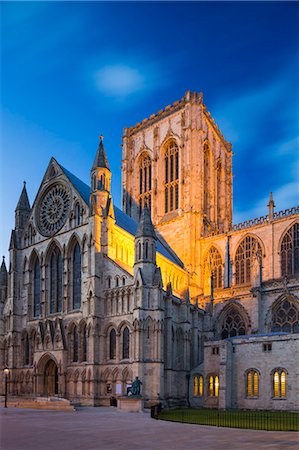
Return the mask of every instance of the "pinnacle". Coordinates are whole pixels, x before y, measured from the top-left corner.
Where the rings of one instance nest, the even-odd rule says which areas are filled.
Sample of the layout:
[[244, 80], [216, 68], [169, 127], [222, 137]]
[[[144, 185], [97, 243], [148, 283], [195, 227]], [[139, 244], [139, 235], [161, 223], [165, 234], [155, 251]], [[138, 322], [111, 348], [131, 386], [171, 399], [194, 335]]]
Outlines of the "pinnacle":
[[157, 240], [153, 224], [152, 223], [149, 209], [148, 209], [147, 205], [145, 205], [142, 211], [137, 231], [135, 237], [151, 237]]
[[108, 161], [104, 147], [103, 140], [104, 139], [103, 135], [100, 135], [100, 141], [96, 154], [95, 159], [93, 164], [92, 169], [101, 168], [105, 168], [109, 170], [110, 170], [109, 167]]
[[17, 205], [16, 210], [30, 210], [30, 205], [27, 193], [26, 187], [26, 183], [24, 180], [24, 185], [22, 191]]

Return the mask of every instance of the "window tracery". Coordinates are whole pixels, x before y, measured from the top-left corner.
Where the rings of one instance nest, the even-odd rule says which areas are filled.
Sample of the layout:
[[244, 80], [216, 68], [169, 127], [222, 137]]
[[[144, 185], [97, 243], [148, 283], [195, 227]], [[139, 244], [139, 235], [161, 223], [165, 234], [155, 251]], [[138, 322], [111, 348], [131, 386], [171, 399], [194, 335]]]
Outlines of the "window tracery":
[[170, 141], [166, 147], [165, 154], [165, 180], [164, 184], [165, 194], [165, 213], [178, 209], [179, 205], [179, 150], [177, 145], [174, 141]]
[[236, 254], [235, 261], [235, 267], [236, 285], [248, 284], [251, 282], [251, 278], [252, 266], [254, 258], [258, 258], [260, 260], [262, 256], [262, 250], [260, 245], [258, 241], [255, 237], [251, 236], [246, 236], [241, 242], [238, 247]]
[[295, 223], [286, 233], [282, 241], [280, 250], [281, 254], [281, 272], [282, 276], [286, 275], [293, 276], [299, 274], [299, 223]]
[[246, 324], [244, 319], [239, 309], [234, 306], [230, 306], [226, 311], [222, 325], [221, 335], [221, 339], [224, 339], [235, 336], [244, 335], [246, 334]]
[[207, 255], [205, 261], [204, 269], [205, 277], [210, 279], [213, 274], [213, 280], [214, 286], [217, 290], [217, 288], [222, 288], [223, 286], [223, 264], [221, 256], [218, 250], [213, 246], [212, 246]]
[[281, 300], [278, 304], [274, 304], [272, 310], [272, 322], [271, 331], [278, 332], [299, 333], [299, 312], [298, 308], [294, 302], [291, 297], [286, 297]]
[[214, 397], [218, 397], [219, 393], [219, 378], [216, 374], [216, 376], [210, 375], [209, 378], [209, 396]]
[[286, 398], [286, 371], [283, 369], [276, 369], [273, 373], [273, 397], [276, 398]]
[[198, 397], [202, 397], [203, 395], [203, 376], [201, 375], [194, 375], [193, 380], [193, 396]]

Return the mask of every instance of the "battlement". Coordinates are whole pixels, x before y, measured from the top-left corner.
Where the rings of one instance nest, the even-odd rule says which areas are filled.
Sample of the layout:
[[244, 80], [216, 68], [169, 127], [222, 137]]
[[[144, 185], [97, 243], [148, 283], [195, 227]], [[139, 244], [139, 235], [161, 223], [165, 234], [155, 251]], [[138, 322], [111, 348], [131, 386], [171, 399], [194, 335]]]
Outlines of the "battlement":
[[[267, 215], [252, 219], [236, 224], [232, 225], [232, 230], [235, 231], [251, 227], [265, 223], [269, 223], [270, 221], [269, 214], [267, 214]], [[289, 217], [295, 215], [299, 213], [299, 206], [294, 207], [290, 208], [277, 212], [274, 212], [273, 217], [273, 221], [286, 217]]]

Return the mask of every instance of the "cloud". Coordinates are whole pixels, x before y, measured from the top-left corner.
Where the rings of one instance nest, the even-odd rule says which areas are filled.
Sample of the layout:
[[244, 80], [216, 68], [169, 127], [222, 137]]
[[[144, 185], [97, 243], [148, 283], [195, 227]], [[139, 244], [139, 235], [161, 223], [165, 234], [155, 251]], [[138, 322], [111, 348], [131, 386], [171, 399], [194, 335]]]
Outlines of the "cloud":
[[94, 76], [96, 88], [100, 93], [110, 97], [125, 97], [129, 95], [140, 91], [145, 88], [145, 76], [136, 68], [120, 64], [116, 64], [112, 65], [107, 65], [95, 72]]

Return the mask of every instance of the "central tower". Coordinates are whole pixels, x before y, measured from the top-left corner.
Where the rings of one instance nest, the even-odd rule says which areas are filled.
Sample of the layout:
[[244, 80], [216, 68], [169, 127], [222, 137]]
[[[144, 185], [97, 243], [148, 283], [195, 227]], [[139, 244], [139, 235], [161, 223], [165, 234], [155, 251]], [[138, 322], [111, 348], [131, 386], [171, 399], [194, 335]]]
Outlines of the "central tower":
[[196, 250], [196, 241], [210, 233], [220, 233], [228, 230], [232, 221], [232, 146], [225, 139], [203, 103], [203, 94], [187, 91], [183, 98], [132, 127], [124, 129], [122, 169], [123, 210], [129, 215], [139, 221], [140, 212], [146, 203], [151, 212], [152, 222], [158, 230], [192, 273], [200, 270], [200, 257]]

